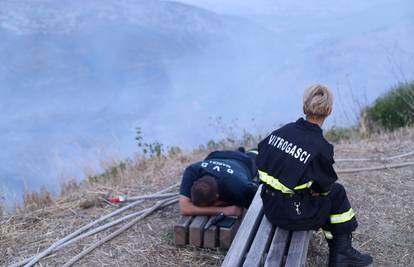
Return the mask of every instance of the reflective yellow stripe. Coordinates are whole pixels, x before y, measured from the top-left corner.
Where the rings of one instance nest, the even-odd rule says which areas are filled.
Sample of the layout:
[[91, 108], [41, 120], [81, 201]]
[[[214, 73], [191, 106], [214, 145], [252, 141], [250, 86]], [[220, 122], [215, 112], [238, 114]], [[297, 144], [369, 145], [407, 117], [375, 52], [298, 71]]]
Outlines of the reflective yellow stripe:
[[326, 192], [320, 194], [324, 196], [325, 196], [329, 195], [330, 191]]
[[281, 183], [280, 184], [279, 180], [274, 178], [266, 173], [259, 170], [259, 172], [260, 180], [261, 180], [275, 189], [278, 190], [282, 191], [284, 193], [294, 193], [293, 191], [285, 186]]
[[313, 182], [311, 179], [310, 181], [306, 183], [295, 187], [294, 190], [298, 190], [303, 189], [310, 188], [313, 183]]
[[348, 211], [341, 214], [336, 214], [330, 215], [330, 220], [332, 224], [334, 224], [343, 223], [351, 220], [355, 215], [355, 213], [351, 207]]
[[333, 239], [333, 235], [332, 235], [331, 231], [325, 231], [324, 229], [323, 233], [326, 239]]
[[284, 193], [293, 194], [294, 192], [293, 190], [296, 190], [305, 189], [310, 187], [313, 183], [313, 181], [312, 180], [304, 184], [297, 186], [292, 190], [293, 189], [291, 189], [285, 186], [281, 183], [280, 184], [279, 180], [271, 176], [264, 172], [259, 170], [259, 172], [260, 180], [274, 188], [274, 189], [282, 191]]

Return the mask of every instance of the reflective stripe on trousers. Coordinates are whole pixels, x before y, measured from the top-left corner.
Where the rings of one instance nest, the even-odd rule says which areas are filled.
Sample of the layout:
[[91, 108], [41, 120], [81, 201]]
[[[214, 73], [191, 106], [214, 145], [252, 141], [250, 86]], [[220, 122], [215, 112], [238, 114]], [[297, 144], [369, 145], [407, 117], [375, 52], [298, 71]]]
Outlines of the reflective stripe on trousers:
[[355, 215], [355, 213], [351, 207], [349, 210], [343, 213], [339, 214], [331, 214], [330, 217], [330, 222], [333, 224], [337, 224], [347, 222], [351, 220]]
[[331, 231], [329, 231], [323, 230], [323, 235], [324, 233], [325, 238], [331, 240], [329, 239], [333, 239], [333, 236]]

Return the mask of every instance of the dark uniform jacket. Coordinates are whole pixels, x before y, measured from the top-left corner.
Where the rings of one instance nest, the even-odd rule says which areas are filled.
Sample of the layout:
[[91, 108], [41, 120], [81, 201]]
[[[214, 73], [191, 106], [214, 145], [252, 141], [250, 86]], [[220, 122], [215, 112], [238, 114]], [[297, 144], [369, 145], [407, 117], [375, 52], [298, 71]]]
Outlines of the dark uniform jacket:
[[180, 194], [185, 196], [191, 199], [191, 188], [194, 182], [205, 175], [209, 175], [215, 178], [218, 185], [219, 195], [219, 199], [230, 204], [248, 208], [258, 188], [258, 184], [252, 181], [253, 177], [256, 176], [257, 170], [254, 162], [250, 157], [243, 153], [235, 151], [214, 151], [207, 156], [205, 160], [193, 164], [186, 168], [184, 172], [180, 189]]
[[[300, 118], [294, 123], [288, 124], [279, 129], [274, 131], [266, 138], [259, 143], [258, 148], [259, 153], [256, 160], [257, 166], [259, 171], [260, 181], [265, 184], [262, 194], [264, 205], [265, 214], [273, 223], [282, 225], [289, 228], [286, 224], [294, 224], [290, 218], [286, 218], [286, 221], [281, 221], [284, 214], [288, 217], [292, 217], [296, 211], [298, 221], [308, 212], [317, 212], [315, 211], [309, 211], [322, 205], [321, 198], [313, 198], [309, 197], [309, 188], [316, 192], [325, 193], [329, 192], [331, 186], [337, 180], [337, 176], [332, 166], [334, 162], [333, 155], [333, 146], [325, 140], [322, 133], [322, 129], [317, 125]], [[288, 203], [289, 199], [285, 198], [286, 194], [290, 196], [299, 194], [307, 193], [300, 201]], [[272, 201], [288, 201], [283, 205], [291, 205], [286, 212], [278, 212], [273, 209], [283, 209], [286, 207], [273, 205]], [[318, 204], [312, 203], [301, 203], [311, 201], [319, 202]], [[268, 192], [271, 196], [263, 197]], [[323, 216], [314, 214], [311, 216]], [[291, 229], [295, 229], [293, 225]]]

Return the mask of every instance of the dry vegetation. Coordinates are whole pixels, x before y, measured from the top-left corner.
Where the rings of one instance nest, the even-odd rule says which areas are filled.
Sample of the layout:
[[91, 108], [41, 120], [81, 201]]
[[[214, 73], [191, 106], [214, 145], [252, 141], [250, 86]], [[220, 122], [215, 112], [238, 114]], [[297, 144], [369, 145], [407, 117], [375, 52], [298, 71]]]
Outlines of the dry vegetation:
[[[139, 159], [116, 170], [111, 170], [112, 175], [98, 177], [80, 186], [72, 181], [62, 188], [62, 196], [53, 198], [45, 192], [26, 195], [25, 206], [12, 215], [2, 215], [0, 228], [0, 266], [6, 266], [32, 255], [48, 247], [55, 241], [93, 220], [117, 208], [99, 200], [109, 194], [124, 194], [128, 196], [142, 195], [157, 191], [179, 181], [182, 171], [189, 163], [202, 159], [207, 151], [199, 151], [194, 153], [173, 155], [167, 158]], [[402, 168], [339, 175], [341, 182], [346, 186], [360, 224], [354, 236], [355, 246], [372, 254], [375, 260], [375, 266], [414, 266], [412, 254], [414, 250], [414, 219], [414, 166]], [[157, 212], [134, 226], [126, 232], [95, 250], [77, 263], [77, 266], [219, 266], [225, 255], [225, 251], [200, 249], [191, 247], [177, 248], [172, 244], [172, 226], [178, 218], [178, 206], [174, 205]], [[414, 150], [414, 127], [389, 134], [384, 134], [365, 139], [342, 142], [336, 146], [336, 158], [348, 158], [393, 155]], [[60, 266], [87, 246], [120, 226], [114, 228], [80, 241], [40, 261], [41, 266]], [[308, 266], [320, 266], [327, 264], [327, 247], [320, 232], [314, 234], [308, 256]], [[337, 169], [367, 166], [366, 162], [341, 162], [336, 165]], [[90, 208], [84, 209], [79, 206], [85, 204], [85, 200], [89, 200]], [[414, 156], [395, 161], [414, 161]], [[148, 203], [134, 209], [137, 210], [152, 203]], [[379, 161], [368, 166], [381, 165]]]

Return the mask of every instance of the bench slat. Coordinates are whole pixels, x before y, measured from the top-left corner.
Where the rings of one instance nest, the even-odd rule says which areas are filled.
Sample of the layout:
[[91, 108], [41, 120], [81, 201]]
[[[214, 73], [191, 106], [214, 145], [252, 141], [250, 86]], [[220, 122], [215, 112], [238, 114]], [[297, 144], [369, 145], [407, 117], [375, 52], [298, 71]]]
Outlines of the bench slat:
[[220, 248], [225, 249], [229, 249], [234, 238], [239, 228], [241, 219], [237, 219], [232, 226], [228, 228], [224, 227], [220, 227], [219, 240], [219, 242]]
[[194, 246], [201, 247], [203, 243], [203, 237], [204, 227], [207, 222], [209, 217], [207, 216], [196, 216], [193, 220], [189, 227], [189, 244]]
[[174, 226], [174, 237], [175, 245], [182, 246], [186, 245], [188, 242], [188, 226], [190, 225], [192, 216], [181, 216], [179, 220]]
[[309, 242], [312, 231], [297, 231], [293, 232], [291, 241], [286, 261], [285, 267], [293, 267], [304, 266], [306, 259]]
[[289, 235], [289, 231], [281, 228], [277, 227], [274, 234], [273, 238], [266, 261], [264, 266], [267, 267], [277, 267], [281, 266], [285, 252], [287, 248], [287, 246]]
[[255, 267], [262, 266], [264, 261], [264, 254], [269, 248], [270, 242], [272, 239], [274, 227], [268, 220], [264, 215], [256, 235], [247, 255], [246, 259], [242, 267]]
[[257, 228], [263, 216], [262, 201], [260, 195], [262, 184], [258, 189], [252, 202], [235, 237], [222, 264], [223, 267], [237, 267], [242, 264], [243, 258], [246, 253], [253, 238], [256, 233]]
[[[215, 225], [213, 225], [208, 228], [205, 228], [204, 231], [204, 243], [203, 247], [208, 248], [214, 248], [217, 246], [218, 242], [218, 227]], [[217, 216], [211, 216], [206, 225], [210, 223], [210, 221], [214, 220]]]

